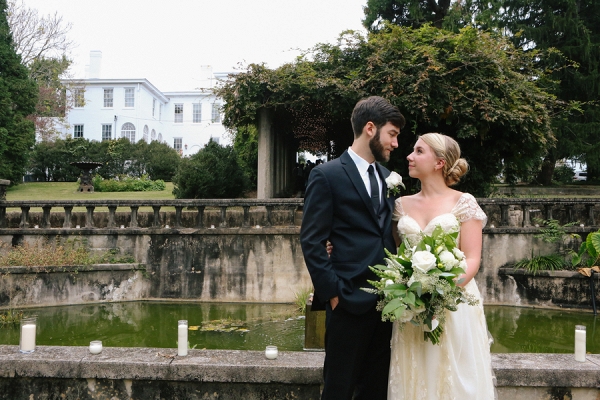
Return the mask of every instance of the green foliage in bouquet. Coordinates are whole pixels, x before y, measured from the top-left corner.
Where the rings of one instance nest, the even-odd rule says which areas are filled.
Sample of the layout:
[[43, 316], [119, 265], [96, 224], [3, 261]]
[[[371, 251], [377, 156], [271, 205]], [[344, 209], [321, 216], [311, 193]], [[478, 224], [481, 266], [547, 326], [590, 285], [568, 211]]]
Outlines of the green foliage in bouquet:
[[[381, 279], [369, 282], [374, 288], [362, 288], [363, 290], [380, 295], [381, 300], [378, 302], [377, 309], [382, 312], [382, 320], [409, 322], [424, 329], [424, 340], [429, 340], [434, 344], [438, 344], [444, 327], [446, 310], [456, 311], [458, 304], [463, 303], [475, 306], [479, 300], [457, 285], [457, 280], [461, 274], [465, 273], [466, 265], [465, 254], [456, 247], [458, 231], [447, 233], [438, 225], [430, 235], [423, 235], [421, 241], [413, 248], [405, 239], [398, 249], [398, 254], [394, 255], [386, 250], [385, 265], [376, 265], [370, 268]], [[439, 324], [436, 328], [434, 320]]]

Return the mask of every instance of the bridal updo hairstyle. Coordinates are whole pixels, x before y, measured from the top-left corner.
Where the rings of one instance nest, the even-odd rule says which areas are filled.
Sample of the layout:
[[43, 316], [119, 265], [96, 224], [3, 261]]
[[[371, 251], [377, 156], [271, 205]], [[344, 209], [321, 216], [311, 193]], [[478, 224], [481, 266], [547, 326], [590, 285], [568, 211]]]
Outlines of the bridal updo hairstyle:
[[467, 173], [469, 169], [469, 165], [465, 159], [460, 157], [461, 153], [458, 143], [452, 137], [437, 133], [428, 133], [418, 137], [430, 146], [438, 158], [445, 160], [445, 164], [442, 170], [443, 177], [447, 186], [452, 186], [458, 183], [461, 177]]

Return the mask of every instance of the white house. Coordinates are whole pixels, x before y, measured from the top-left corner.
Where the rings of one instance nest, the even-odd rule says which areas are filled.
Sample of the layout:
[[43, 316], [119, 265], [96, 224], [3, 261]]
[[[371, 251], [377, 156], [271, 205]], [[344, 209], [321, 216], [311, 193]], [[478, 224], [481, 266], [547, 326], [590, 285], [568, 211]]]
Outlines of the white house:
[[214, 80], [226, 76], [226, 74], [213, 74], [210, 66], [204, 66], [199, 69], [199, 74], [204, 74], [209, 84], [207, 88], [182, 92], [162, 92], [146, 79], [100, 79], [101, 52], [92, 50], [87, 79], [70, 80], [70, 86], [81, 89], [73, 89], [74, 105], [66, 117], [66, 125], [58, 129], [65, 135], [99, 141], [125, 137], [134, 142], [141, 140], [148, 142], [156, 140], [166, 143], [176, 149], [184, 156], [194, 154], [204, 146], [211, 138], [221, 144], [229, 144], [230, 140], [221, 122], [220, 108], [223, 102], [214, 96], [210, 89]]

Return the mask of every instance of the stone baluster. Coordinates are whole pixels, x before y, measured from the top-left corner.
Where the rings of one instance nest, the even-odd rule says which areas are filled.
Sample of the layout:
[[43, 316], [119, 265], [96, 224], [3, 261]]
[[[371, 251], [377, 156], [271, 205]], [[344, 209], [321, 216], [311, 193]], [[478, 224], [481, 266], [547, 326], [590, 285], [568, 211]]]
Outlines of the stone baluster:
[[111, 205], [109, 205], [108, 208], [109, 211], [108, 216], [107, 228], [112, 228], [116, 227], [116, 214], [117, 206]]
[[227, 227], [227, 206], [221, 206], [220, 209], [220, 222], [219, 226], [223, 228]]
[[587, 225], [594, 226], [595, 224], [594, 205], [595, 204], [586, 204], [585, 207], [586, 205], [587, 219], [588, 217]]
[[182, 214], [183, 206], [175, 206], [175, 228], [181, 228], [182, 226]]
[[553, 218], [553, 205], [551, 204], [546, 204], [545, 206], [544, 204], [545, 214], [545, 219], [548, 220], [554, 219]]
[[298, 208], [298, 206], [289, 206], [290, 212], [290, 226], [295, 226], [295, 215]]
[[7, 228], [8, 224], [7, 218], [6, 215], [6, 207], [1, 205], [0, 206], [0, 228]]
[[71, 227], [71, 223], [73, 206], [63, 206], [65, 215], [63, 224], [63, 228], [70, 229]]
[[204, 218], [204, 214], [205, 206], [197, 206], [196, 229], [200, 229], [204, 227], [204, 221], [203, 223]]
[[41, 225], [42, 228], [49, 228], [51, 227], [50, 220], [50, 215], [52, 207], [53, 206], [46, 205], [42, 207], [43, 213], [43, 215]]
[[251, 206], [245, 205], [243, 207], [243, 219], [242, 226], [244, 227], [248, 227], [250, 226], [249, 219], [249, 211], [250, 207]]
[[565, 207], [566, 213], [567, 223], [574, 222], [574, 205], [572, 204], [566, 204]]
[[139, 206], [135, 205], [137, 206], [130, 206], [131, 213], [131, 217], [130, 228], [136, 228], [138, 227], [138, 223], [137, 218], [138, 214]]
[[273, 205], [266, 205], [266, 222], [265, 226], [269, 226], [269, 227], [273, 225], [272, 218]]
[[85, 225], [86, 228], [94, 228], [93, 214], [95, 209], [95, 206], [86, 206], [86, 210]]
[[527, 227], [531, 226], [530, 212], [530, 208], [529, 204], [524, 204], [522, 205], [523, 217], [523, 227]]
[[500, 205], [501, 213], [501, 217], [500, 226], [502, 226], [504, 227], [509, 225], [509, 218], [508, 213], [510, 205]]
[[26, 206], [21, 206], [21, 221], [19, 225], [20, 228], [28, 228], [29, 226], [29, 213], [30, 207]]
[[152, 206], [153, 212], [153, 222], [152, 226], [155, 227], [160, 227], [161, 225], [160, 216], [160, 212], [161, 206]]

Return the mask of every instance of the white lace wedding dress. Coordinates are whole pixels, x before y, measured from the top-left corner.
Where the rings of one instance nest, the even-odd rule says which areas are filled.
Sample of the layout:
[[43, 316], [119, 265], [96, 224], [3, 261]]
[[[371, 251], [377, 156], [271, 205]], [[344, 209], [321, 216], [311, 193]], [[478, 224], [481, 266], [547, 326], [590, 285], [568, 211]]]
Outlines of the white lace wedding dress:
[[[495, 398], [488, 334], [480, 292], [473, 278], [464, 288], [481, 300], [476, 307], [461, 303], [456, 312], [447, 311], [445, 329], [437, 346], [428, 341], [424, 341], [422, 329], [407, 322], [402, 331], [398, 329], [398, 323], [394, 322], [388, 394], [388, 400], [453, 400], [490, 400]], [[403, 211], [401, 199], [396, 200], [394, 215], [400, 235], [414, 245], [419, 241], [422, 233], [429, 235], [438, 224], [446, 231], [455, 231], [460, 228], [460, 223], [473, 218], [480, 220], [485, 225], [487, 217], [472, 195], [464, 193], [450, 213], [440, 215], [431, 220], [422, 232], [416, 221]]]

